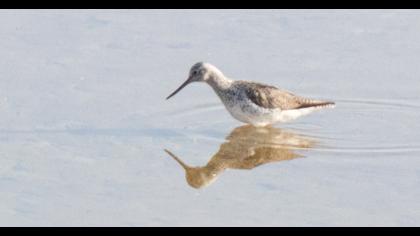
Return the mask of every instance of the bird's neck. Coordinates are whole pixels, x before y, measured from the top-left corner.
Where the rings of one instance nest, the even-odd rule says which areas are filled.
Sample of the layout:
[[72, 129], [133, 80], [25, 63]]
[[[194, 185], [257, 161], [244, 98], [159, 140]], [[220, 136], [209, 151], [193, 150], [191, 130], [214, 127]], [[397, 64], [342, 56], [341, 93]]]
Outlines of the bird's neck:
[[212, 73], [209, 78], [206, 82], [217, 92], [225, 90], [230, 88], [233, 82], [234, 81], [226, 77], [222, 74], [216, 73]]

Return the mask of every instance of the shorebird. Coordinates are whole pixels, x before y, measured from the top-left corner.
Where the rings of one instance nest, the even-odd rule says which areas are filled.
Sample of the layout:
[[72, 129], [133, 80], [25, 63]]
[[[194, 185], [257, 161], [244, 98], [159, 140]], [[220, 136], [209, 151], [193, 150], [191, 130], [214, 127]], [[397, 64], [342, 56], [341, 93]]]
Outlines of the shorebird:
[[191, 67], [188, 78], [182, 85], [165, 99], [169, 99], [190, 83], [195, 82], [205, 82], [212, 87], [215, 92], [219, 97], [231, 115], [239, 121], [257, 126], [264, 126], [282, 122], [287, 122], [308, 114], [314, 111], [326, 108], [331, 108], [335, 106], [335, 102], [305, 98], [294, 94], [286, 90], [260, 83], [247, 81], [235, 81], [227, 77], [216, 67], [208, 63], [198, 62]]

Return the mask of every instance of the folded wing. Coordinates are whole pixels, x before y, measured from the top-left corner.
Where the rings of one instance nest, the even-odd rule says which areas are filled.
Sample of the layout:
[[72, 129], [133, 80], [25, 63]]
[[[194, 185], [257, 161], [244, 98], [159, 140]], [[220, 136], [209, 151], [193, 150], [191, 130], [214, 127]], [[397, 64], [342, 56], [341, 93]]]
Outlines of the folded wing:
[[245, 92], [247, 97], [254, 103], [259, 106], [264, 108], [271, 109], [279, 108], [283, 110], [299, 109], [304, 108], [310, 107], [327, 106], [334, 105], [334, 102], [325, 101], [309, 99], [305, 98], [295, 95], [288, 91], [277, 88], [273, 86], [263, 84], [255, 83], [247, 83]]

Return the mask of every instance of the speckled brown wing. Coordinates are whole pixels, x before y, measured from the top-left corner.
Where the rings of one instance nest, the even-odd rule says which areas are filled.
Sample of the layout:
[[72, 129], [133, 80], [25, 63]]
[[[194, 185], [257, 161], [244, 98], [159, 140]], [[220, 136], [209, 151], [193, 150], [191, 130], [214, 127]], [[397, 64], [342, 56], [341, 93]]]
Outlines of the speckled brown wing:
[[308, 107], [321, 106], [333, 105], [333, 102], [329, 102], [304, 98], [293, 94], [290, 92], [285, 90], [279, 89], [273, 86], [263, 84], [255, 83], [247, 83], [245, 91], [247, 97], [253, 102], [257, 105], [264, 108], [272, 109], [279, 108], [283, 110], [287, 110], [304, 108]]

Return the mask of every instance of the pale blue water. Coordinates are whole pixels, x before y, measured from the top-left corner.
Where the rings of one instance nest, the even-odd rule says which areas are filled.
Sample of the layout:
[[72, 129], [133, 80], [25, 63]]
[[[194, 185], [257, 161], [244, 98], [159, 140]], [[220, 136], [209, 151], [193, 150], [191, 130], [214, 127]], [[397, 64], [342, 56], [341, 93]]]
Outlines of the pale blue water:
[[[420, 104], [420, 66], [420, 18], [419, 11], [391, 10], [279, 10], [273, 11], [251, 10], [208, 11], [186, 10], [2, 10], [0, 14], [0, 72], [0, 202], [0, 226], [307, 226], [418, 226], [420, 221]], [[271, 130], [244, 130], [241, 123], [231, 118], [211, 89], [206, 84], [192, 84], [166, 102], [165, 97], [185, 80], [190, 66], [198, 61], [207, 61], [217, 66], [229, 77], [268, 83], [307, 97], [335, 100], [337, 108], [315, 113], [291, 123], [280, 125]], [[204, 166], [216, 154], [218, 164], [237, 166], [268, 159], [272, 161], [249, 170], [227, 169], [209, 177], [214, 181], [197, 190], [187, 183], [184, 170], [162, 149], [168, 149], [190, 166]], [[282, 161], [282, 157], [303, 156]]]

